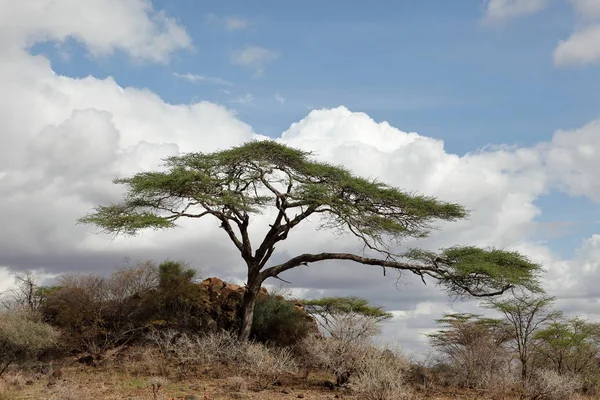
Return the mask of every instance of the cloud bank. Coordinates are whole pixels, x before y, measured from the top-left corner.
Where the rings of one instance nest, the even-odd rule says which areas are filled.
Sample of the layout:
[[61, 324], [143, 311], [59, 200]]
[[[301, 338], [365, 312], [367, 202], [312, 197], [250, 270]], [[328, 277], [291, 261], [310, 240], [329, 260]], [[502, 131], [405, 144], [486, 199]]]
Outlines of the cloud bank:
[[[3, 2], [0, 29], [0, 117], [4, 124], [0, 134], [0, 209], [5, 210], [0, 237], [0, 277], [9, 270], [40, 269], [51, 275], [73, 270], [107, 273], [126, 257], [134, 259], [184, 259], [203, 270], [204, 275], [243, 280], [244, 267], [214, 221], [184, 221], [176, 231], [148, 232], [133, 238], [99, 236], [91, 227], [75, 225], [75, 221], [96, 205], [117, 201], [123, 192], [110, 181], [116, 177], [159, 168], [161, 158], [183, 152], [223, 149], [261, 136], [224, 106], [208, 102], [170, 105], [150, 90], [119, 86], [113, 79], [73, 78], [56, 74], [46, 58], [29, 54], [28, 48], [38, 41], [75, 39], [96, 57], [120, 51], [135, 60], [166, 63], [173, 52], [193, 46], [184, 28], [145, 1], [133, 0], [118, 2], [95, 0], [83, 9], [74, 1]], [[593, 284], [599, 277], [600, 235], [585, 239], [573, 260], [563, 260], [534, 237], [540, 232], [538, 199], [554, 189], [600, 202], [600, 121], [593, 121], [578, 129], [558, 131], [544, 142], [525, 148], [499, 146], [461, 156], [447, 152], [442, 141], [412, 132], [406, 132], [361, 113], [342, 107], [312, 111], [276, 138], [286, 144], [315, 152], [316, 158], [343, 165], [364, 176], [376, 177], [399, 187], [461, 203], [473, 211], [468, 220], [446, 225], [418, 245], [430, 248], [468, 244], [519, 249], [544, 264], [548, 272], [544, 283], [551, 293], [560, 296], [563, 308], [592, 315], [600, 294]], [[431, 328], [432, 320], [449, 307], [445, 295], [432, 286], [403, 277], [397, 289], [395, 276], [383, 277], [380, 270], [331, 262], [292, 271], [284, 277], [293, 282], [293, 289], [308, 296], [359, 294], [395, 312], [396, 318], [385, 329], [386, 338], [400, 338], [415, 348], [423, 343], [419, 333]], [[333, 236], [309, 224], [295, 231], [274, 257], [281, 259], [309, 249], [357, 250], [361, 247], [352, 238]], [[256, 67], [265, 57], [245, 54], [239, 64]], [[117, 30], [105, 30], [104, 17], [123, 22]], [[255, 218], [254, 232], [265, 228], [269, 215]], [[587, 306], [578, 307], [584, 297]]]

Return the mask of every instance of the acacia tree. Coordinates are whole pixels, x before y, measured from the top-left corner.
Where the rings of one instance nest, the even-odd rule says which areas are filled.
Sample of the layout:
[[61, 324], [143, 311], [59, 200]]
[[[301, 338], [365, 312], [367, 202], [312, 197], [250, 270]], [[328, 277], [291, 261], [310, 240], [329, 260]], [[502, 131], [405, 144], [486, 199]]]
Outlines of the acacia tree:
[[521, 364], [521, 379], [524, 384], [530, 376], [530, 362], [535, 352], [536, 346], [535, 339], [535, 335], [545, 327], [546, 323], [561, 316], [561, 312], [552, 310], [552, 305], [555, 299], [544, 294], [540, 294], [534, 295], [530, 293], [515, 293], [510, 299], [498, 299], [488, 300], [484, 307], [496, 310], [503, 314], [505, 321], [511, 326], [512, 334], [512, 338], [518, 358]]
[[[460, 205], [406, 192], [377, 181], [355, 176], [348, 169], [313, 160], [310, 153], [288, 147], [273, 141], [254, 141], [230, 149], [209, 153], [190, 153], [166, 158], [164, 171], [138, 173], [131, 177], [116, 179], [114, 183], [126, 185], [128, 191], [121, 203], [96, 207], [95, 211], [80, 219], [82, 223], [93, 224], [112, 234], [134, 234], [145, 228], [174, 228], [179, 218], [215, 218], [239, 252], [247, 267], [247, 282], [242, 307], [242, 317], [239, 339], [249, 338], [257, 294], [263, 281], [296, 267], [326, 260], [346, 260], [367, 265], [411, 272], [421, 277], [431, 277], [456, 295], [490, 296], [497, 295], [516, 286], [535, 287], [539, 266], [517, 253], [466, 247], [457, 247], [444, 250], [439, 254], [417, 251], [400, 254], [393, 252], [394, 245], [406, 237], [421, 238], [426, 236], [436, 220], [453, 221], [466, 217], [466, 210]], [[280, 264], [269, 265], [277, 244], [287, 239], [289, 232], [312, 216], [319, 218], [321, 228], [344, 232], [359, 238], [369, 254], [330, 252], [299, 254]], [[265, 235], [256, 242], [250, 240], [249, 229], [252, 216], [270, 210], [274, 210], [274, 216]]]
[[377, 334], [380, 330], [380, 324], [384, 321], [393, 317], [392, 313], [384, 312], [383, 307], [370, 305], [366, 299], [352, 296], [348, 297], [328, 297], [317, 299], [303, 301], [304, 308], [307, 312], [315, 317], [320, 327], [330, 336], [335, 339], [345, 341], [365, 340]]
[[[436, 320], [442, 329], [428, 335], [431, 345], [447, 357], [458, 373], [464, 385], [468, 387], [484, 387], [492, 382], [497, 384], [504, 376], [511, 357], [510, 352], [506, 349], [506, 344], [512, 337], [509, 327], [504, 321], [473, 314], [458, 313], [456, 314], [444, 314], [443, 318]], [[490, 382], [490, 377], [495, 377], [495, 381]]]
[[600, 324], [589, 322], [579, 317], [568, 319], [558, 318], [536, 333], [535, 337], [540, 358], [547, 363], [559, 374], [569, 373], [574, 374], [580, 374], [588, 377], [592, 376], [596, 379], [599, 367], [598, 362], [598, 356], [600, 352]]

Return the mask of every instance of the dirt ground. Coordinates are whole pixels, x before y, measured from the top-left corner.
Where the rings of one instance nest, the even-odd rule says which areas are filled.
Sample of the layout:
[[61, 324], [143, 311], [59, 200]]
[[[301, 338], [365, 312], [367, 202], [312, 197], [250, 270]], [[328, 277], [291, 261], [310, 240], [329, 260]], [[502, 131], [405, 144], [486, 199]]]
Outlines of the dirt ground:
[[[154, 393], [152, 387], [153, 378], [149, 376], [142, 376], [118, 369], [98, 368], [82, 366], [61, 367], [62, 376], [55, 380], [46, 375], [38, 377], [21, 373], [9, 374], [0, 380], [0, 400], [115, 400], [119, 399], [130, 400], [176, 400], [261, 399], [265, 400], [294, 399], [300, 398], [317, 400], [332, 399], [359, 399], [342, 389], [330, 389], [324, 383], [329, 377], [325, 374], [311, 374], [308, 380], [298, 377], [289, 376], [283, 379], [280, 386], [274, 386], [258, 391], [251, 379], [246, 378], [247, 388], [235, 388], [231, 379], [222, 371], [213, 371], [203, 374], [196, 378], [165, 381]], [[465, 392], [445, 393], [430, 390], [429, 393], [421, 392], [417, 398], [436, 400], [459, 399], [484, 399], [481, 394]]]

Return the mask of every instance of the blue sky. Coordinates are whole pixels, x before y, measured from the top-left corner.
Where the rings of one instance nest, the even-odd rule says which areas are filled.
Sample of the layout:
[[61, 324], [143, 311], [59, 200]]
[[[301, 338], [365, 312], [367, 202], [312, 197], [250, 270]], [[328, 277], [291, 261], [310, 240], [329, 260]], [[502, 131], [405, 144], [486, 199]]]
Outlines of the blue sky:
[[[85, 48], [72, 39], [58, 46], [54, 43], [40, 43], [31, 50], [49, 57], [55, 72], [74, 77], [114, 77], [119, 85], [149, 88], [169, 103], [178, 104], [204, 100], [223, 104], [236, 110], [240, 119], [250, 124], [257, 133], [275, 137], [315, 108], [327, 108], [343, 105], [354, 111], [365, 112], [378, 121], [386, 121], [401, 129], [444, 140], [446, 151], [461, 155], [492, 144], [527, 146], [549, 139], [555, 130], [575, 128], [597, 116], [600, 102], [600, 67], [556, 68], [552, 62], [552, 49], [571, 32], [577, 17], [569, 5], [557, 2], [537, 14], [489, 25], [482, 23], [484, 4], [475, 0], [452, 2], [444, 0], [406, 1], [381, 1], [368, 6], [362, 1], [307, 1], [295, 3], [277, 1], [237, 2], [179, 0], [175, 1], [155, 0], [154, 5], [185, 27], [193, 42], [194, 49], [176, 53], [168, 64], [135, 63], [122, 54], [98, 59], [89, 57]], [[586, 199], [555, 193], [536, 202], [545, 211], [540, 222], [571, 222], [570, 235], [596, 230], [596, 205]], [[273, 58], [260, 73], [232, 62], [232, 54], [248, 46], [257, 46], [272, 52]], [[578, 236], [565, 240], [563, 236], [549, 240], [560, 254], [569, 255]], [[174, 74], [190, 74], [222, 79], [223, 83], [191, 82]], [[227, 18], [243, 23], [236, 29], [226, 29]], [[247, 99], [241, 104], [235, 99]]]
[[[169, 65], [136, 65], [123, 56], [90, 61], [83, 49], [72, 41], [65, 47], [71, 56], [68, 61], [63, 61], [53, 45], [38, 45], [33, 50], [50, 56], [56, 72], [72, 76], [113, 76], [121, 86], [148, 87], [170, 103], [187, 103], [194, 100], [208, 100], [230, 105], [259, 133], [276, 136], [313, 108], [345, 105], [353, 110], [366, 112], [376, 120], [385, 120], [405, 130], [443, 139], [449, 152], [463, 154], [491, 143], [529, 145], [548, 138], [554, 130], [572, 128], [597, 116], [600, 99], [600, 70], [596, 68], [559, 69], [553, 66], [551, 55], [556, 43], [570, 34], [575, 16], [569, 5], [558, 3], [538, 14], [513, 20], [491, 27], [482, 25], [483, 5], [479, 0], [382, 1], [368, 6], [363, 1], [306, 1], [299, 3], [275, 1], [248, 2], [179, 0], [174, 2], [156, 0], [154, 5], [185, 26], [194, 43], [194, 50], [178, 52]], [[232, 65], [229, 55], [245, 46], [259, 46], [276, 52], [277, 58], [266, 66], [262, 75], [256, 77], [253, 70]], [[231, 82], [233, 86], [195, 84], [176, 78], [175, 73], [217, 77]], [[233, 16], [248, 21], [248, 28], [230, 31], [216, 20]], [[253, 104], [242, 105], [231, 102], [248, 94], [254, 97]], [[280, 105], [274, 97], [278, 92], [286, 101]]]

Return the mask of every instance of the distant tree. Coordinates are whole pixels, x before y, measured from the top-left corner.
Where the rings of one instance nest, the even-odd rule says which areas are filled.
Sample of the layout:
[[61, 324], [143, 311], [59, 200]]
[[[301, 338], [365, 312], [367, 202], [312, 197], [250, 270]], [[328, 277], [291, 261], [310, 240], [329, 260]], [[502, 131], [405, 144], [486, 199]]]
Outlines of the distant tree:
[[[288, 147], [273, 141], [255, 141], [233, 148], [212, 153], [192, 153], [166, 158], [165, 170], [154, 172], [142, 172], [128, 178], [115, 179], [115, 183], [124, 184], [128, 190], [122, 202], [97, 208], [79, 221], [97, 226], [112, 234], [134, 234], [143, 229], [173, 228], [178, 219], [214, 217], [239, 252], [247, 267], [247, 282], [242, 307], [242, 316], [239, 338], [246, 341], [251, 331], [254, 308], [260, 287], [265, 280], [302, 265], [327, 260], [347, 260], [366, 265], [410, 272], [422, 278], [430, 277], [456, 295], [495, 296], [515, 287], [535, 288], [539, 266], [518, 253], [458, 246], [436, 253], [419, 251], [397, 254], [393, 245], [408, 237], [421, 238], [427, 236], [435, 221], [452, 221], [464, 218], [468, 212], [461, 206], [420, 195], [411, 194], [377, 181], [355, 176], [347, 169], [311, 159], [310, 153]], [[369, 254], [363, 255], [341, 252], [306, 253], [297, 255], [282, 263], [268, 265], [277, 244], [287, 239], [291, 231], [310, 217], [318, 217], [321, 228], [347, 233], [358, 238]], [[273, 209], [274, 216], [264, 237], [257, 243], [251, 240], [249, 232], [251, 216]]]
[[544, 366], [551, 368], [561, 375], [566, 373], [587, 376], [585, 377], [596, 376], [600, 370], [598, 363], [598, 358], [600, 354], [600, 324], [586, 321], [577, 317], [568, 319], [560, 318], [550, 322], [545, 328], [538, 331], [535, 335], [538, 357], [546, 361]]
[[539, 331], [543, 329], [548, 322], [560, 316], [561, 312], [552, 310], [552, 304], [555, 299], [544, 294], [516, 293], [511, 298], [505, 299], [498, 299], [488, 300], [484, 306], [488, 308], [496, 310], [503, 314], [505, 321], [510, 324], [512, 332], [512, 337], [516, 352], [521, 365], [521, 378], [524, 383], [529, 378], [530, 372], [529, 366], [536, 349], [535, 336]]
[[39, 285], [39, 277], [33, 272], [28, 271], [21, 273], [16, 273], [14, 276], [16, 284], [15, 288], [11, 289], [4, 293], [1, 304], [7, 310], [17, 309], [28, 312], [32, 315], [37, 313], [45, 300], [47, 296], [49, 288], [44, 287]]
[[317, 322], [320, 326], [327, 334], [335, 339], [348, 341], [349, 340], [361, 340], [373, 336], [379, 332], [380, 323], [388, 319], [392, 318], [392, 314], [384, 311], [382, 307], [369, 305], [367, 299], [351, 296], [349, 297], [327, 297], [319, 299], [309, 300], [303, 301], [305, 309], [308, 313], [316, 317]]
[[491, 376], [501, 376], [511, 360], [510, 353], [507, 349], [507, 343], [512, 337], [510, 327], [502, 320], [490, 318], [485, 318], [479, 315], [458, 313], [460, 314], [446, 314], [436, 321], [440, 326], [440, 330], [428, 335], [432, 346], [447, 357], [454, 370], [459, 377], [458, 381], [467, 387], [479, 387], [484, 388], [489, 382]]

